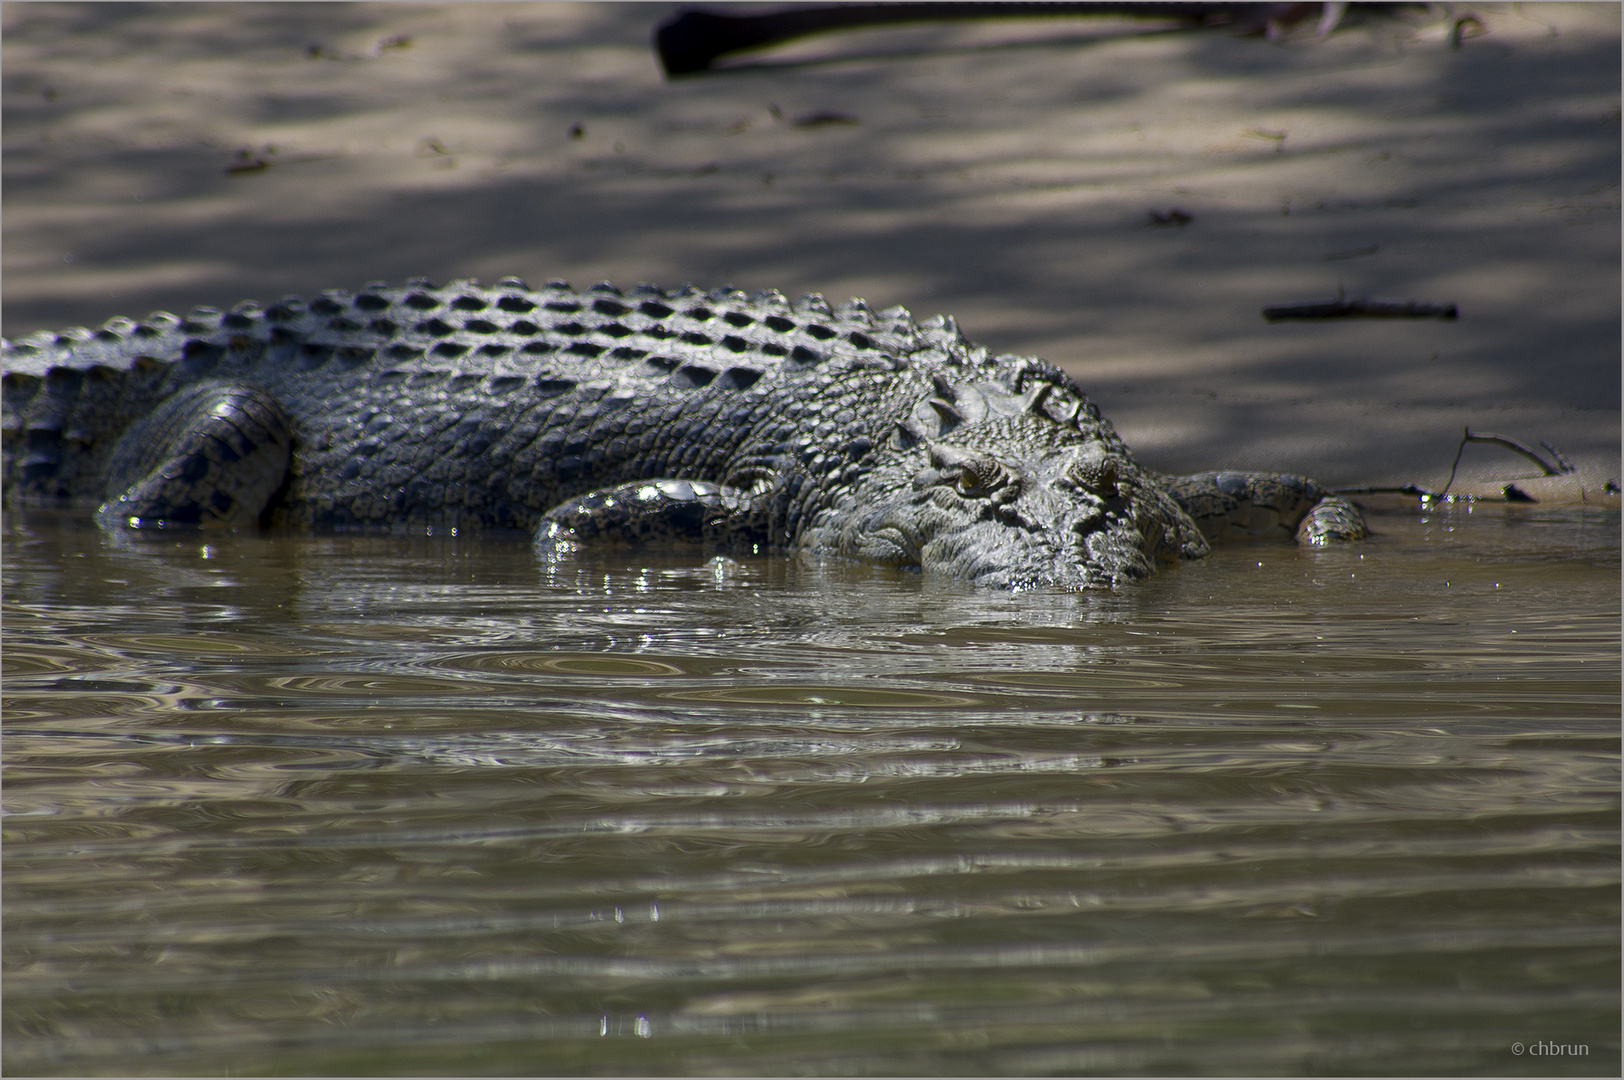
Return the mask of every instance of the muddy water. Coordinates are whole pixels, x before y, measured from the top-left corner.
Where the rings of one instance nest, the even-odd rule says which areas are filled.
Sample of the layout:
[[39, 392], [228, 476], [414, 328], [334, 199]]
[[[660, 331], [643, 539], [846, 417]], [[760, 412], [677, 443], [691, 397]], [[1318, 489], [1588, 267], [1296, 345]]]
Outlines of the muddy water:
[[1115, 595], [993, 594], [881, 572], [665, 556], [539, 567], [521, 542], [483, 538], [191, 536], [116, 542], [69, 518], [13, 514], [5, 532], [5, 1041], [7, 1073], [742, 1074], [1437, 1073], [1618, 1075], [1620, 534], [1617, 514], [1533, 507], [1379, 514], [1371, 543], [1338, 551], [1238, 548]]

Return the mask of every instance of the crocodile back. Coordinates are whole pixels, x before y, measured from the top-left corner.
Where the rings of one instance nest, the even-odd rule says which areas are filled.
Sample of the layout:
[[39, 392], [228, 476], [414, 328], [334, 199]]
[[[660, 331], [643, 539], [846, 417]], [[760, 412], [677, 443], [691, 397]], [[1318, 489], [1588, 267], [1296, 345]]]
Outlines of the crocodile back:
[[163, 313], [4, 344], [4, 484], [12, 505], [67, 499], [99, 503], [118, 436], [175, 390], [206, 379], [239, 381], [264, 388], [282, 404], [294, 426], [292, 473], [271, 520], [301, 526], [392, 523], [531, 529], [550, 506], [589, 490], [652, 477], [699, 479], [751, 488], [769, 481], [779, 489], [779, 527], [789, 531], [831, 491], [863, 470], [899, 420], [931, 416], [923, 403], [947, 383], [975, 381], [1016, 391], [1021, 358], [991, 355], [966, 343], [949, 318], [915, 321], [901, 307], [873, 313], [861, 300], [832, 307], [816, 294], [792, 302], [777, 292], [619, 289], [605, 283], [578, 291], [559, 281], [536, 290], [511, 277], [487, 286], [468, 279], [437, 288], [424, 279], [221, 310], [199, 307], [183, 318]]

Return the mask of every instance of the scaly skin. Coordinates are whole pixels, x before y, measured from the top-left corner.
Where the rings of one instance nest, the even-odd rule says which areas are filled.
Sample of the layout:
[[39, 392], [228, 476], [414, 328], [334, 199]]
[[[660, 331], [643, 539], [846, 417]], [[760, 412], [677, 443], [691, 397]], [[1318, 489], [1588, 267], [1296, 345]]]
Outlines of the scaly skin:
[[105, 527], [206, 526], [515, 528], [534, 532], [541, 551], [554, 555], [590, 542], [682, 536], [727, 549], [878, 561], [998, 587], [1104, 588], [1150, 574], [1159, 563], [1205, 555], [1207, 535], [1274, 533], [1312, 543], [1364, 535], [1357, 509], [1300, 477], [1222, 473], [1175, 479], [1145, 472], [1084, 393], [1053, 365], [974, 347], [942, 316], [915, 323], [901, 307], [875, 313], [856, 300], [832, 309], [817, 295], [791, 303], [775, 292], [546, 287], [535, 291], [516, 279], [435, 287], [422, 279], [272, 305], [111, 320], [100, 329], [36, 335], [4, 346], [4, 494], [11, 507], [67, 502], [96, 508]]

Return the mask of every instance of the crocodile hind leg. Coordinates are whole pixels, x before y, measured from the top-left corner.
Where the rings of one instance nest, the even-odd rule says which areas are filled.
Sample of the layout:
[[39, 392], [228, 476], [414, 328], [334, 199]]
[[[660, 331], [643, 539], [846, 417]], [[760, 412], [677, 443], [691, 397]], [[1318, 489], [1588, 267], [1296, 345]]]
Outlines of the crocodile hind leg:
[[271, 497], [286, 480], [292, 441], [291, 423], [283, 409], [268, 392], [248, 384], [224, 381], [199, 384], [174, 393], [124, 434], [110, 456], [105, 502], [97, 513], [103, 527], [203, 526], [236, 527], [256, 525]]
[[666, 541], [729, 541], [735, 544], [747, 534], [752, 498], [739, 490], [710, 482], [655, 478], [598, 490], [560, 504], [547, 514], [536, 531], [535, 546], [540, 555], [556, 555], [578, 550], [587, 543], [642, 543]]
[[1292, 537], [1299, 543], [1320, 546], [1333, 542], [1363, 539], [1368, 533], [1363, 516], [1357, 506], [1325, 489], [1313, 480], [1298, 475], [1225, 472], [1165, 478], [1167, 490], [1199, 527], [1209, 541], [1251, 538]]

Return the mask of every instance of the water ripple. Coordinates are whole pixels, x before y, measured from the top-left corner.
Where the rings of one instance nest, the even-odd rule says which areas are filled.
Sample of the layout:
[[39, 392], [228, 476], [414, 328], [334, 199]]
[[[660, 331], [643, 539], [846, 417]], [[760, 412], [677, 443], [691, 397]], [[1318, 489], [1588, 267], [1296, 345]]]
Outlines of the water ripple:
[[1383, 519], [1378, 542], [1343, 552], [1233, 550], [1110, 595], [990, 594], [906, 577], [748, 560], [722, 571], [673, 555], [538, 569], [525, 545], [379, 536], [238, 537], [129, 543], [11, 513], [3, 578], [6, 1047], [11, 1072], [283, 1073], [760, 1074], [1506, 1072], [1511, 1038], [1585, 1043], [1601, 1072], [1616, 1071], [1618, 1049], [1619, 635], [1616, 516], [1544, 514], [1504, 529], [1482, 515], [1445, 524]]

